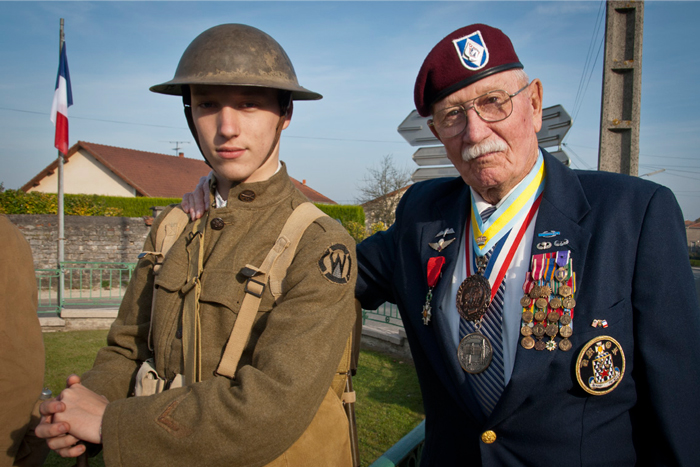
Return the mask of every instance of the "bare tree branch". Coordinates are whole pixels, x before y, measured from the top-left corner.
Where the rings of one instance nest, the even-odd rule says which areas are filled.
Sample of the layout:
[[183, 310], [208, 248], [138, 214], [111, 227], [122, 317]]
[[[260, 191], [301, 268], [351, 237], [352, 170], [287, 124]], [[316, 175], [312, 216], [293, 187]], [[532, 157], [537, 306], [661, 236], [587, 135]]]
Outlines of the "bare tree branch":
[[362, 184], [357, 186], [360, 193], [357, 199], [358, 204], [366, 204], [365, 210], [370, 225], [381, 221], [388, 226], [392, 225], [395, 219], [395, 210], [402, 194], [400, 190], [411, 183], [410, 173], [408, 169], [397, 167], [393, 160], [393, 156], [389, 154], [384, 156], [378, 164], [369, 168], [362, 180]]

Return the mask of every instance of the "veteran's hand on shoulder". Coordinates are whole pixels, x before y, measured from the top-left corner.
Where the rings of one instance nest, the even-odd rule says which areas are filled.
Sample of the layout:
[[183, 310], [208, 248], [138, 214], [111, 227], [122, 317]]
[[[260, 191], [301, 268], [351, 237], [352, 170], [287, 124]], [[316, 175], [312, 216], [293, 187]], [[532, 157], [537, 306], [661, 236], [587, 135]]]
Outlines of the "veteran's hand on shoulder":
[[201, 177], [194, 191], [184, 194], [181, 205], [183, 210], [190, 215], [191, 220], [195, 220], [201, 217], [208, 210], [209, 190], [209, 181], [211, 176], [211, 172], [208, 176]]

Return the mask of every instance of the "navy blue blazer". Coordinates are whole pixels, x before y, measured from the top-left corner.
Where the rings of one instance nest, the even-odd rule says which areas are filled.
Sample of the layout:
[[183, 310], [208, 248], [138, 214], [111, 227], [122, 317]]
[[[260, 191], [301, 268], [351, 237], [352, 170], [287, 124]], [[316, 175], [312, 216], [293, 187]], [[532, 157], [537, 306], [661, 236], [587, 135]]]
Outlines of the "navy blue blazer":
[[[526, 350], [518, 344], [512, 377], [492, 414], [485, 419], [457, 360], [455, 344], [449, 336], [442, 303], [457, 261], [458, 247], [442, 250], [446, 260], [442, 276], [433, 293], [433, 319], [426, 327], [421, 314], [427, 291], [426, 265], [429, 258], [439, 254], [428, 246], [442, 229], [453, 228], [461, 241], [470, 211], [469, 189], [461, 179], [438, 179], [414, 184], [400, 201], [394, 226], [363, 241], [358, 247], [359, 274], [356, 294], [365, 309], [372, 309], [386, 301], [398, 304], [419, 378], [426, 415], [426, 437], [421, 466], [495, 466], [700, 465], [700, 310], [688, 258], [683, 218], [671, 190], [651, 182], [611, 173], [571, 170], [545, 152], [546, 182], [534, 232], [557, 230], [570, 244], [547, 251], [570, 249], [577, 280], [576, 303], [570, 352]], [[581, 388], [575, 376], [575, 362], [583, 346], [597, 336], [609, 336], [618, 341], [626, 358], [626, 371], [618, 387], [604, 395], [590, 395]], [[484, 430], [493, 430], [497, 439], [489, 445], [480, 440]], [[594, 318], [607, 320], [608, 328], [590, 326]], [[542, 253], [533, 246], [540, 241], [535, 234], [531, 254]]]

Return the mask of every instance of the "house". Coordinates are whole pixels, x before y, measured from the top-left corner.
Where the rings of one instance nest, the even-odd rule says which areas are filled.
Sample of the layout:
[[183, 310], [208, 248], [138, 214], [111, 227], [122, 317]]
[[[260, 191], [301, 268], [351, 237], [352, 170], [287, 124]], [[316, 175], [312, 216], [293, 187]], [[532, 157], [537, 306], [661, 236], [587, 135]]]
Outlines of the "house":
[[403, 195], [410, 185], [409, 185], [367, 202], [361, 205], [365, 213], [365, 223], [367, 227], [379, 222], [383, 222], [388, 227], [393, 224], [395, 217], [395, 211]]
[[700, 222], [690, 221], [685, 221], [686, 227], [687, 246], [694, 252], [700, 251]]
[[[64, 163], [64, 192], [68, 194], [90, 194], [131, 197], [160, 197], [179, 198], [187, 190], [193, 189], [201, 177], [207, 175], [211, 169], [203, 160], [186, 158], [182, 153], [178, 156], [155, 153], [79, 141], [69, 150]], [[26, 192], [36, 191], [50, 193], [57, 193], [58, 162], [54, 161], [28, 182], [20, 188]], [[314, 203], [338, 204], [307, 186], [305, 179], [302, 183], [292, 178], [293, 184]]]

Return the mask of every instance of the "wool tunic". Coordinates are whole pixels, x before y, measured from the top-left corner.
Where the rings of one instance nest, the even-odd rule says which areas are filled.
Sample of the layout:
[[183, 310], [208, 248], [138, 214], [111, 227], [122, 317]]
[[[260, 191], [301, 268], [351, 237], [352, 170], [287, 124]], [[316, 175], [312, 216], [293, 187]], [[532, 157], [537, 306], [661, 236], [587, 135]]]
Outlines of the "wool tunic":
[[[239, 362], [235, 379], [214, 375], [244, 296], [245, 277], [239, 272], [248, 264], [260, 266], [294, 208], [307, 200], [292, 184], [284, 167], [267, 181], [234, 185], [230, 190], [227, 207], [213, 208], [205, 215], [204, 260], [200, 301], [202, 382], [150, 396], [132, 397], [135, 374], [142, 362], [154, 354], [158, 373], [169, 380], [183, 371], [181, 315], [188, 264], [186, 245], [194, 224], [190, 222], [169, 252], [156, 279], [155, 307], [151, 318], [154, 261], [150, 255], [140, 259], [108, 338], [108, 346], [99, 351], [93, 368], [83, 375], [84, 385], [110, 399], [103, 418], [102, 432], [105, 463], [110, 466], [161, 466], [190, 465], [262, 466], [275, 459], [299, 438], [311, 421], [327, 393], [355, 320], [354, 295], [356, 268], [354, 242], [338, 221], [325, 216], [312, 223], [303, 235], [286, 276], [283, 296], [276, 302], [266, 286], [249, 341]], [[143, 251], [154, 251], [155, 234], [167, 211], [155, 221]], [[212, 228], [211, 220], [220, 219], [225, 225], [219, 231]], [[148, 337], [152, 319], [151, 337], [153, 352], [149, 350]], [[334, 257], [332, 270], [328, 270], [330, 256]]]

